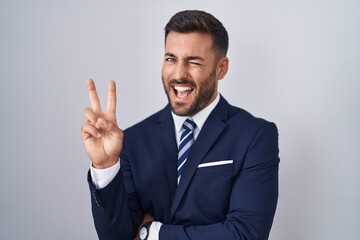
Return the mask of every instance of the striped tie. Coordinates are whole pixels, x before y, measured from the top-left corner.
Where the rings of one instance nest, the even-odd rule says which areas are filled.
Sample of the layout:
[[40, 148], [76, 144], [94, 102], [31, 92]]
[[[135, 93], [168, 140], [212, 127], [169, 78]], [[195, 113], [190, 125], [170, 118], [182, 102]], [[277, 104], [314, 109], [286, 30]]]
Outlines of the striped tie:
[[177, 168], [178, 174], [177, 183], [179, 184], [182, 173], [183, 167], [186, 161], [191, 150], [191, 147], [194, 141], [194, 139], [193, 132], [196, 127], [196, 125], [190, 118], [186, 119], [182, 127], [183, 131], [184, 130], [181, 136], [179, 145], [178, 160], [178, 170]]

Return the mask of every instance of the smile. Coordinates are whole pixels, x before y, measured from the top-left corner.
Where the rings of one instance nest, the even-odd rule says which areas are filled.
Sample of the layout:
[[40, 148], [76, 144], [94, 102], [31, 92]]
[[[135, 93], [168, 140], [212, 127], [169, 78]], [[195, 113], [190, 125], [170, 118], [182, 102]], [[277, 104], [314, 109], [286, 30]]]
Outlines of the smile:
[[181, 99], [185, 99], [186, 98], [193, 92], [194, 88], [190, 86], [180, 86], [174, 85], [176, 86], [173, 86], [174, 91], [177, 98]]

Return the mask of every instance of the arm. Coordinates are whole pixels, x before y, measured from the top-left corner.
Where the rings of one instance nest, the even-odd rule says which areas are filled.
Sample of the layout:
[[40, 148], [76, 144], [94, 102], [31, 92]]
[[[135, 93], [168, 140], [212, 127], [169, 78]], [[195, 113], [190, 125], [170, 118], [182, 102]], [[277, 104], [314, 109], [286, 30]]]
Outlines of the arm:
[[[123, 132], [118, 126], [116, 120], [116, 88], [114, 80], [109, 83], [108, 100], [106, 111], [102, 111], [94, 82], [88, 79], [87, 85], [92, 108], [85, 108], [84, 113], [85, 121], [81, 129], [82, 137], [85, 149], [95, 168], [102, 169], [110, 167], [118, 162], [120, 152], [122, 152], [123, 136]], [[113, 180], [105, 188], [97, 190], [92, 181], [90, 173], [88, 175], [88, 179], [92, 202], [92, 210], [96, 229], [100, 239], [132, 239], [136, 236], [137, 227], [140, 223], [142, 216], [141, 212], [134, 205], [132, 199], [136, 199], [136, 197], [126, 193], [122, 171], [120, 170]]]
[[137, 226], [139, 225], [142, 215], [135, 214], [131, 209], [126, 198], [127, 195], [125, 189], [122, 173], [121, 169], [114, 179], [105, 188], [97, 190], [92, 183], [90, 172], [88, 175], [88, 181], [91, 194], [91, 198], [92, 212], [95, 226], [99, 239], [132, 239], [136, 236]]
[[160, 240], [173, 240], [177, 239], [190, 240], [206, 239], [211, 240], [225, 239], [250, 240], [263, 240], [268, 238], [276, 207], [278, 194], [278, 165], [279, 161], [278, 154], [278, 133], [275, 125], [267, 123], [259, 130], [248, 149], [246, 155], [244, 163], [234, 182], [230, 199], [228, 214], [225, 221], [208, 225], [196, 226], [187, 226], [164, 224], [160, 230]]

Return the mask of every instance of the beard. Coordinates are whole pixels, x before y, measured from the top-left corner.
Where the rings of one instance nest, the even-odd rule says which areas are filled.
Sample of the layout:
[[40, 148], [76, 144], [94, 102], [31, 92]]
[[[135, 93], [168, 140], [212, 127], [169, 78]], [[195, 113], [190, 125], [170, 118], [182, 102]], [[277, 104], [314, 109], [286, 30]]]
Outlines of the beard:
[[[215, 69], [214, 69], [207, 78], [198, 85], [192, 80], [188, 79], [183, 79], [179, 80], [173, 79], [166, 83], [162, 75], [163, 86], [172, 110], [176, 115], [181, 116], [193, 116], [209, 105], [211, 100], [215, 93], [217, 88], [217, 83]], [[173, 84], [181, 85], [182, 84], [190, 85], [194, 88], [191, 94], [195, 94], [195, 96], [190, 104], [182, 102], [177, 102], [174, 100], [172, 100], [169, 93], [174, 90], [172, 87]]]

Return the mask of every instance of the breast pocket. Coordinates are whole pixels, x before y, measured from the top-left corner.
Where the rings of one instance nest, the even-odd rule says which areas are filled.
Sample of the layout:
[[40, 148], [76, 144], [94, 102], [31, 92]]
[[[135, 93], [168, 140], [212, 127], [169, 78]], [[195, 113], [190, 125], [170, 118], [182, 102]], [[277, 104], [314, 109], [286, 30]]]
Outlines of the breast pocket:
[[232, 160], [223, 160], [221, 161], [215, 161], [203, 163], [200, 164], [197, 169], [188, 191], [187, 198], [187, 202], [191, 203], [193, 213], [203, 217], [207, 220], [204, 222], [213, 222], [225, 220], [228, 209], [230, 200], [231, 191], [234, 179], [234, 164]]
[[203, 163], [199, 164], [196, 174], [198, 175], [205, 174], [209, 174], [220, 173], [224, 172], [233, 171], [234, 167], [233, 164], [233, 160], [222, 160], [218, 161], [215, 161]]

